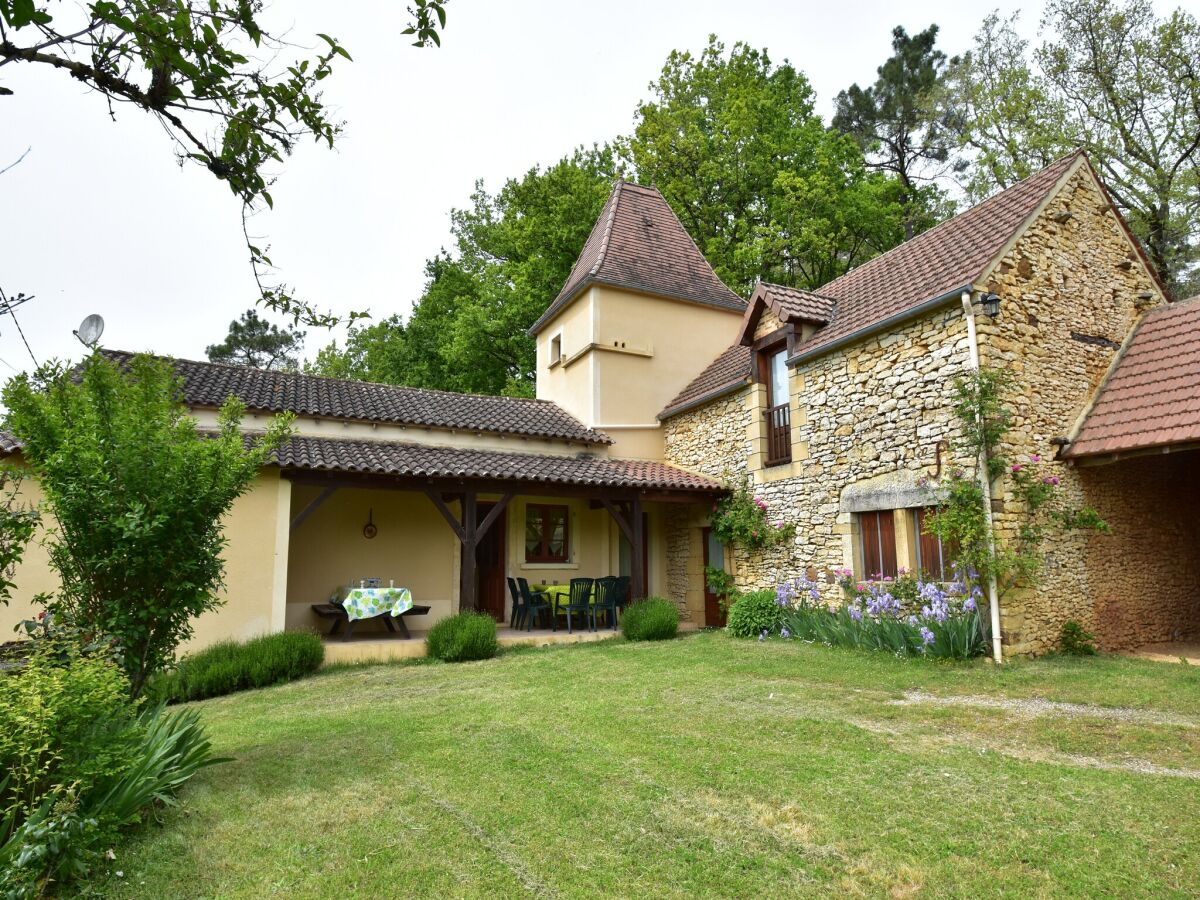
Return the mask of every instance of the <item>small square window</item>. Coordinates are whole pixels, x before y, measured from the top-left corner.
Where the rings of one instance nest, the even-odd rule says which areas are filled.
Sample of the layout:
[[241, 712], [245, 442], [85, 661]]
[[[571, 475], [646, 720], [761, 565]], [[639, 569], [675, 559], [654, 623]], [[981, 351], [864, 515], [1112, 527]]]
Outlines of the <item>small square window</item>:
[[569, 558], [569, 508], [562, 505], [538, 504], [528, 504], [526, 508], [526, 522], [525, 537], [527, 562], [544, 563], [566, 563]]
[[552, 337], [550, 347], [550, 364], [553, 365], [561, 361], [562, 355], [561, 335], [556, 335]]

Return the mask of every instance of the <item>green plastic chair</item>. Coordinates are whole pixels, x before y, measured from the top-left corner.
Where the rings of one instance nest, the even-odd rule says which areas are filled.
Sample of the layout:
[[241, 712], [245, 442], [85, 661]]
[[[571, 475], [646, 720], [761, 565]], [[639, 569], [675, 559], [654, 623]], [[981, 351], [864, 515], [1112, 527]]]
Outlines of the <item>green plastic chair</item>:
[[[588, 578], [575, 578], [570, 581], [569, 595], [559, 592], [556, 596], [554, 607], [555, 619], [560, 612], [565, 612], [567, 616], [567, 627], [568, 633], [572, 633], [572, 621], [574, 612], [583, 612], [585, 624], [591, 625], [590, 598], [593, 586], [595, 580]], [[568, 597], [568, 602], [564, 605], [560, 603], [560, 598]]]
[[596, 580], [594, 591], [596, 599], [591, 608], [592, 630], [598, 630], [598, 619], [599, 613], [604, 612], [611, 627], [615, 631], [617, 627], [617, 614], [621, 599], [623, 595], [620, 579], [614, 576], [607, 576]]
[[[524, 622], [526, 632], [531, 631], [533, 619], [538, 612], [551, 612], [551, 622], [552, 630], [557, 631], [556, 617], [552, 612], [553, 606], [546, 592], [535, 592], [531, 590], [527, 579], [521, 577], [516, 579], [517, 585], [522, 602], [520, 619], [514, 627], [520, 629], [520, 621]], [[512, 580], [510, 577], [510, 590]], [[516, 616], [514, 612], [514, 620]]]

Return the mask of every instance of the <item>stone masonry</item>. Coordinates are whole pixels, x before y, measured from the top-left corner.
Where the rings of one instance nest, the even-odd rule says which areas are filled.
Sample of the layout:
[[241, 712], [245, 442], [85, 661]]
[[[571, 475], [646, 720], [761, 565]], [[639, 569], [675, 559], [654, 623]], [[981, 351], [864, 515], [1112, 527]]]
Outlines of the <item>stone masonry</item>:
[[[758, 554], [735, 551], [734, 574], [741, 588], [764, 588], [806, 572], [811, 577], [845, 565], [855, 569], [855, 511], [933, 505], [939, 480], [956, 467], [973, 471], [975, 463], [956, 450], [957, 422], [953, 412], [952, 383], [970, 368], [966, 316], [957, 297], [925, 315], [801, 363], [791, 372], [793, 462], [772, 468], [763, 467], [765, 389], [757, 383], [664, 421], [667, 462], [728, 481], [749, 478], [774, 517], [797, 525], [795, 542]], [[1076, 506], [1089, 502], [1078, 470], [1055, 460], [1053, 439], [1068, 436], [1090, 402], [1137, 315], [1161, 298], [1091, 176], [1081, 168], [1017, 238], [979, 288], [999, 294], [1004, 301], [995, 322], [975, 309], [981, 362], [986, 367], [1004, 367], [1014, 375], [1012, 431], [1002, 451], [1011, 461], [1025, 463], [1036, 453], [1044, 460], [1042, 472], [1059, 477], [1065, 502]], [[1106, 645], [1129, 644], [1126, 632], [1096, 616], [1126, 602], [1145, 615], [1145, 597], [1101, 585], [1106, 572], [1088, 569], [1098, 558], [1092, 535], [1075, 533], [1053, 536], [1044, 575], [1035, 588], [1011, 593], [1002, 600], [1002, 635], [1010, 653], [1038, 653], [1054, 649], [1062, 623], [1072, 618], [1099, 630]], [[997, 535], [1009, 540], [1022, 518], [1007, 478], [992, 485]], [[1139, 551], [1126, 540], [1122, 545], [1129, 566], [1148, 571], [1158, 565], [1152, 544]], [[681, 575], [671, 591], [685, 592]], [[671, 546], [685, 547], [682, 535]], [[902, 566], [906, 548], [897, 549]]]

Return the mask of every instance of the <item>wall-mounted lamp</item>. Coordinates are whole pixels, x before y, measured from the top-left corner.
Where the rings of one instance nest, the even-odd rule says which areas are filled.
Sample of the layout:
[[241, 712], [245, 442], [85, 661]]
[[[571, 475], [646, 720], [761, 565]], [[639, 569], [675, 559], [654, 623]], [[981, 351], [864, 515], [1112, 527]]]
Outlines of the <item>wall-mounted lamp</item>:
[[993, 319], [998, 315], [1000, 307], [1000, 296], [994, 293], [986, 293], [981, 298], [981, 306], [984, 313]]

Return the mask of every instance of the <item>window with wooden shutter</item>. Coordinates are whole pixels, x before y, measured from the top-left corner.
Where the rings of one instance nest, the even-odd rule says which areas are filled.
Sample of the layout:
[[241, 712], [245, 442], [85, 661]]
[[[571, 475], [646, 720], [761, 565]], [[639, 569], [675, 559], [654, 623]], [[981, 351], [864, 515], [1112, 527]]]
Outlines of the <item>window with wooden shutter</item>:
[[859, 514], [859, 525], [863, 567], [863, 577], [869, 580], [876, 580], [883, 577], [894, 577], [898, 575], [894, 510], [879, 510]]

